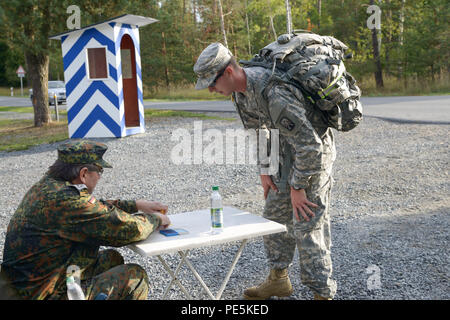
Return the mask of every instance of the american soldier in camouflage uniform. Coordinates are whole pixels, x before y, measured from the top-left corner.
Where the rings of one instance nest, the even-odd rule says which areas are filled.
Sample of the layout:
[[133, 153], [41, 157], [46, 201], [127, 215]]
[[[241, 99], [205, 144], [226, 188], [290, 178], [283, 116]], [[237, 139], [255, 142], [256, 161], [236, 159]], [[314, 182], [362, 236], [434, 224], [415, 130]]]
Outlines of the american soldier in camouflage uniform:
[[[61, 144], [58, 148], [58, 158], [41, 180], [34, 185], [25, 195], [9, 223], [6, 236], [1, 271], [1, 277], [7, 285], [11, 298], [30, 299], [67, 299], [66, 277], [68, 271], [75, 266], [79, 268], [81, 284], [87, 299], [93, 299], [100, 293], [105, 293], [109, 299], [146, 299], [148, 295], [149, 281], [145, 270], [136, 264], [125, 264], [121, 255], [113, 249], [99, 251], [100, 246], [122, 247], [136, 241], [144, 240], [159, 227], [164, 228], [170, 223], [168, 217], [158, 212], [168, 208], [161, 203], [142, 200], [97, 200], [92, 194], [104, 168], [112, 168], [102, 157], [107, 149], [106, 145], [92, 141], [82, 140]], [[141, 210], [143, 214], [133, 214]]]
[[264, 236], [265, 249], [271, 270], [268, 279], [260, 285], [246, 289], [243, 297], [247, 299], [264, 299], [274, 296], [290, 296], [293, 291], [288, 275], [288, 267], [291, 266], [296, 246], [299, 252], [302, 282], [312, 290], [316, 299], [332, 299], [336, 291], [336, 282], [332, 279], [331, 244], [329, 206], [332, 181], [331, 171], [335, 155], [335, 147], [333, 133], [323, 120], [321, 115], [296, 87], [285, 83], [272, 83], [268, 80], [272, 71], [261, 67], [240, 68], [229, 50], [219, 43], [213, 43], [202, 52], [193, 68], [198, 77], [196, 89], [209, 88], [209, 92], [218, 92], [226, 96], [232, 95], [233, 102], [246, 129], [279, 129], [280, 163], [277, 174], [269, 175], [260, 168], [262, 184], [266, 201], [263, 217], [286, 225], [287, 232]]

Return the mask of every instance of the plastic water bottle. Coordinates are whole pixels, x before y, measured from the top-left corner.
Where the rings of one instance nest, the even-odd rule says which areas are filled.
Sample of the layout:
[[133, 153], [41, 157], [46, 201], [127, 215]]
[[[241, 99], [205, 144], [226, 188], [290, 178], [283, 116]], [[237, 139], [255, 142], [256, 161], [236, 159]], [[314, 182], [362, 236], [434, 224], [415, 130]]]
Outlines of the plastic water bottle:
[[69, 276], [66, 281], [67, 291], [67, 295], [69, 300], [85, 300], [85, 296], [81, 288], [78, 283], [76, 283], [74, 278], [73, 276]]
[[219, 193], [219, 187], [217, 186], [213, 186], [212, 189], [213, 191], [211, 195], [211, 231], [213, 234], [222, 232], [223, 230], [223, 214], [222, 199]]

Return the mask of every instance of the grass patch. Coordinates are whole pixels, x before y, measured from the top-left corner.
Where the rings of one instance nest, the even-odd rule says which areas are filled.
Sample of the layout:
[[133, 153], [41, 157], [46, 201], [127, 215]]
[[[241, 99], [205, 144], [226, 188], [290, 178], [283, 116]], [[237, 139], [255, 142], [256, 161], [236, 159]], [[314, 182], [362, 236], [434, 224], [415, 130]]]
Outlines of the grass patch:
[[33, 126], [34, 121], [32, 120], [12, 119], [4, 119], [0, 120], [0, 134], [5, 132], [12, 131], [23, 128]]
[[227, 118], [216, 116], [211, 116], [201, 113], [192, 112], [176, 110], [171, 110], [149, 109], [145, 109], [144, 113], [147, 120], [154, 118], [180, 117], [189, 118], [196, 118], [212, 120], [219, 120], [234, 121], [237, 119], [233, 118]]
[[[23, 96], [21, 96], [21, 90], [20, 86], [18, 87], [14, 87], [13, 93], [14, 91], [14, 97], [29, 97], [29, 87], [23, 87]], [[11, 92], [10, 87], [0, 87], [0, 96], [11, 96]]]
[[68, 129], [66, 121], [54, 122], [51, 123], [42, 127], [33, 127], [34, 123], [33, 120], [0, 120], [0, 151], [10, 151], [25, 150], [31, 147], [45, 143], [52, 143], [68, 139]]
[[[14, 151], [25, 150], [33, 146], [48, 143], [52, 143], [68, 139], [68, 124], [66, 119], [58, 122], [53, 122], [42, 127], [34, 127], [34, 120], [12, 119], [4, 119], [0, 121], [0, 151]], [[231, 118], [226, 118], [215, 116], [209, 116], [204, 114], [184, 111], [167, 110], [145, 109], [145, 116], [147, 121], [156, 118], [160, 119], [172, 117], [182, 117], [215, 120], [223, 120], [234, 121], [237, 119]], [[4, 108], [10, 108], [14, 111], [22, 109], [27, 109], [17, 112], [27, 112], [32, 107], [0, 107], [0, 111], [10, 111]]]
[[200, 90], [196, 90], [194, 86], [181, 86], [174, 88], [167, 89], [166, 87], [155, 88], [151, 91], [144, 85], [144, 99], [147, 101], [173, 101], [212, 100], [225, 100], [230, 99], [220, 94], [216, 93], [210, 93], [208, 89]]
[[[10, 112], [25, 113], [29, 113], [33, 114], [34, 112], [33, 107], [24, 107], [4, 106], [0, 106], [0, 112]], [[58, 111], [59, 115], [67, 115], [67, 111], [68, 110], [59, 108]], [[55, 114], [55, 110], [54, 106], [50, 106], [49, 109], [51, 114], [53, 115]]]
[[434, 82], [421, 79], [409, 79], [405, 81], [391, 76], [384, 76], [383, 78], [384, 88], [378, 89], [375, 82], [373, 75], [372, 76], [359, 79], [357, 79], [357, 85], [361, 88], [363, 96], [370, 97], [395, 96], [409, 96], [444, 95], [450, 95], [450, 80], [446, 78], [435, 80]]
[[0, 112], [10, 112], [27, 113], [33, 113], [33, 107], [16, 107], [0, 106]]

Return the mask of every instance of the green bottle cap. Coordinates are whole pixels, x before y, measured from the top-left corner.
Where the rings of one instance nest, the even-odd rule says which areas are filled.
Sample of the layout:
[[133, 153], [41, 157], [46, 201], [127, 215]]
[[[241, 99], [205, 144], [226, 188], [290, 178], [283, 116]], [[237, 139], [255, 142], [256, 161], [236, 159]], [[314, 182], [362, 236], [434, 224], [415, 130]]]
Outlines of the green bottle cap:
[[219, 189], [219, 187], [217, 186], [212, 186], [212, 190], [214, 191], [218, 191]]

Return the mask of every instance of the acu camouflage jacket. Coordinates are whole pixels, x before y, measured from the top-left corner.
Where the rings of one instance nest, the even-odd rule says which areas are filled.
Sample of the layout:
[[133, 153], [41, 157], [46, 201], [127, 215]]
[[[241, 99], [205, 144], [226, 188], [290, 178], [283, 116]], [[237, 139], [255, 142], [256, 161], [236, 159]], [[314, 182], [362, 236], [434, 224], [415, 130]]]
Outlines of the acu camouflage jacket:
[[291, 165], [288, 184], [296, 189], [307, 189], [312, 176], [324, 173], [331, 175], [331, 168], [336, 156], [333, 132], [323, 120], [323, 115], [307, 100], [303, 96], [300, 90], [294, 86], [284, 83], [276, 83], [268, 81], [271, 71], [261, 67], [249, 67], [244, 69], [247, 79], [247, 87], [245, 93], [233, 92], [232, 99], [243, 123], [245, 129], [254, 129], [263, 128], [279, 130], [280, 146], [280, 161]]

